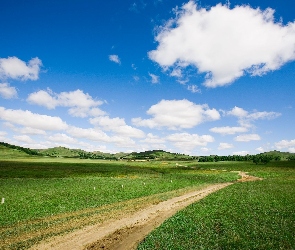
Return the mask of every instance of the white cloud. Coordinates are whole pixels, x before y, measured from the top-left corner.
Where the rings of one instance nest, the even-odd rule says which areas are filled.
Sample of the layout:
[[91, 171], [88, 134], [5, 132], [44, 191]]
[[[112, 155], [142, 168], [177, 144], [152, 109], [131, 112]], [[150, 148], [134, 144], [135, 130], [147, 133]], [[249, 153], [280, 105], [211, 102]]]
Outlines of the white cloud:
[[204, 85], [208, 87], [212, 87], [223, 86], [229, 84], [246, 73], [253, 75], [262, 75], [270, 71], [277, 70], [284, 64], [295, 59], [295, 52], [294, 48], [295, 38], [295, 22], [289, 23], [285, 26], [281, 23], [275, 23], [274, 18], [274, 9], [268, 8], [263, 11], [259, 9], [254, 9], [249, 6], [237, 6], [232, 9], [227, 5], [219, 4], [209, 9], [197, 8], [197, 4], [193, 1], [189, 1], [187, 4], [183, 5], [181, 9], [176, 9], [176, 17], [168, 21], [165, 26], [160, 28], [158, 35], [154, 38], [159, 44], [157, 49], [149, 52], [149, 58], [161, 65], [164, 69], [184, 67], [192, 65], [198, 69], [198, 73], [207, 73]]
[[21, 125], [25, 127], [42, 130], [62, 130], [67, 129], [68, 125], [64, 122], [58, 117], [37, 114], [27, 110], [26, 111], [20, 110], [5, 109], [4, 107], [0, 107], [0, 119], [9, 122], [13, 124]]
[[0, 131], [0, 140], [2, 141], [6, 141], [5, 138], [6, 140], [5, 136], [8, 134], [4, 131]]
[[152, 133], [148, 133], [144, 139], [143, 139], [139, 141], [145, 145], [141, 145], [143, 151], [148, 150], [161, 149], [165, 149], [166, 147], [165, 143], [167, 139], [163, 138], [158, 137], [160, 136], [154, 135]]
[[97, 141], [106, 142], [110, 142], [111, 140], [111, 139], [107, 134], [102, 131], [98, 129], [88, 128], [86, 129], [72, 126], [67, 129], [67, 133], [71, 136], [75, 138], [80, 138], [87, 139], [91, 141]]
[[248, 115], [247, 118], [247, 119], [251, 120], [266, 119], [271, 120], [269, 119], [274, 119], [281, 115], [280, 113], [274, 112], [268, 112], [262, 111], [264, 112], [254, 112]]
[[193, 93], [201, 93], [201, 91], [198, 87], [197, 85], [188, 85], [187, 89]]
[[151, 77], [151, 81], [154, 85], [155, 84], [159, 82], [159, 76], [149, 73], [149, 76]]
[[213, 142], [214, 140], [214, 138], [212, 136], [208, 135], [204, 135], [200, 136], [196, 134], [182, 133], [176, 133], [168, 136], [165, 138], [169, 141], [176, 147], [182, 150], [189, 151], [193, 150], [195, 147], [202, 146], [206, 146], [209, 142]]
[[100, 117], [92, 118], [89, 120], [92, 125], [98, 126], [102, 128], [107, 131], [111, 131], [122, 136], [141, 138], [145, 136], [144, 132], [136, 128], [134, 128], [126, 124], [124, 119], [118, 117], [114, 118], [111, 118], [107, 116], [102, 116]]
[[30, 144], [34, 142], [28, 135], [20, 135], [16, 136], [13, 136], [14, 139], [20, 142], [26, 143]]
[[218, 150], [221, 150], [233, 148], [233, 145], [228, 143], [219, 143]]
[[71, 126], [67, 131], [67, 132], [71, 137], [85, 139], [92, 141], [108, 143], [113, 143], [118, 146], [127, 148], [130, 147], [134, 147], [135, 143], [133, 140], [125, 136], [110, 136], [108, 135], [103, 131], [97, 128], [82, 128]]
[[263, 147], [259, 147], [255, 149], [257, 150], [257, 151], [261, 153], [265, 152], [264, 148]]
[[201, 150], [202, 152], [207, 153], [212, 149], [206, 147], [202, 147]]
[[87, 92], [86, 94], [82, 91], [78, 89], [78, 90], [68, 92], [54, 93], [49, 89], [46, 90], [48, 91], [42, 90], [32, 93], [28, 96], [27, 101], [32, 104], [36, 104], [45, 107], [49, 109], [53, 109], [59, 106], [65, 107], [69, 107], [69, 111], [68, 111], [71, 116], [78, 117], [96, 116], [105, 114], [105, 112], [96, 107], [104, 103], [101, 101], [95, 101]]
[[232, 127], [226, 126], [224, 127], [214, 127], [210, 129], [210, 132], [218, 133], [224, 135], [240, 133], [246, 132], [249, 130], [245, 127]]
[[234, 138], [235, 141], [246, 142], [257, 140], [261, 140], [260, 136], [257, 134], [243, 134], [245, 135], [240, 135]]
[[215, 109], [210, 109], [207, 104], [202, 105], [198, 105], [191, 102], [185, 99], [181, 100], [163, 100], [156, 104], [151, 107], [146, 113], [154, 117], [150, 119], [136, 118], [132, 119], [133, 124], [137, 126], [145, 126], [151, 128], [157, 128], [166, 127], [173, 130], [178, 129], [187, 128], [191, 128], [202, 123], [206, 121], [210, 121], [219, 120], [220, 116], [219, 112]]
[[7, 78], [23, 80], [37, 80], [39, 77], [40, 68], [42, 64], [41, 60], [37, 57], [32, 59], [27, 63], [21, 60], [16, 57], [9, 57], [7, 58], [0, 58], [0, 78]]
[[158, 137], [160, 136], [154, 135], [152, 133], [148, 133], [145, 139], [139, 141], [151, 144], [160, 144], [165, 143], [165, 139], [163, 138]]
[[249, 151], [238, 151], [231, 153], [234, 155], [246, 156], [245, 155], [249, 154]]
[[0, 97], [1, 95], [4, 99], [8, 99], [15, 98], [17, 97], [17, 92], [15, 88], [16, 87], [10, 87], [8, 83], [0, 83]]
[[44, 130], [36, 129], [28, 127], [23, 127], [25, 128], [17, 129], [17, 132], [24, 134], [37, 135], [46, 135], [46, 132]]
[[295, 139], [289, 141], [287, 140], [282, 140], [276, 143], [275, 144], [276, 148], [281, 149], [294, 147], [295, 145]]
[[118, 55], [109, 55], [109, 60], [118, 64], [122, 64], [121, 63], [120, 59]]
[[53, 93], [49, 90], [47, 91], [41, 90], [30, 94], [27, 99], [28, 102], [32, 104], [36, 104], [42, 106], [43, 106], [49, 109], [53, 109], [58, 105], [58, 101], [57, 98], [54, 98]]
[[65, 143], [68, 144], [77, 143], [77, 140], [63, 133], [59, 133], [52, 135], [47, 138], [50, 141], [61, 143]]
[[225, 113], [228, 115], [231, 115], [237, 117], [238, 119], [239, 124], [243, 127], [247, 127], [247, 128], [252, 126], [251, 123], [256, 120], [263, 120], [268, 119], [266, 120], [274, 119], [280, 116], [281, 114], [277, 112], [267, 112], [265, 111], [261, 112], [255, 111], [251, 113], [241, 108], [235, 106], [233, 109]]
[[232, 115], [240, 118], [243, 117], [247, 116], [248, 114], [249, 113], [245, 110], [236, 106], [233, 108], [233, 109], [227, 112], [228, 115]]
[[180, 68], [174, 68], [171, 73], [170, 75], [176, 77], [180, 78], [181, 76], [182, 78], [182, 72]]

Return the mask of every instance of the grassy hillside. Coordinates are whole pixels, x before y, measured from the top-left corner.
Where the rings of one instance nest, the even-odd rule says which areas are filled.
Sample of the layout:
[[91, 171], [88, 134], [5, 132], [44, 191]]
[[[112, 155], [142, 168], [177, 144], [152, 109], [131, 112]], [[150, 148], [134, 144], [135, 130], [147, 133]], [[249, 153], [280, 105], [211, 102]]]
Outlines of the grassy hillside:
[[138, 152], [140, 153], [134, 152], [124, 157], [124, 159], [139, 160], [146, 160], [150, 159], [161, 160], [190, 160], [195, 159], [195, 157], [183, 154], [176, 153], [172, 153], [161, 150], [150, 150], [152, 151]]
[[30, 149], [17, 146], [6, 143], [0, 142], [0, 159], [10, 159], [21, 158], [32, 157], [33, 155], [37, 155], [37, 152], [33, 150]]
[[260, 154], [263, 155], [271, 155], [275, 157], [277, 156], [281, 158], [281, 160], [283, 160], [294, 159], [295, 157], [295, 153], [286, 152], [282, 152], [275, 150], [273, 151], [271, 151]]
[[[92, 152], [88, 152], [80, 149], [72, 149], [64, 147], [57, 147], [45, 149], [31, 149], [13, 145], [4, 142], [0, 142], [0, 156], [2, 159], [9, 158], [13, 158], [26, 157], [34, 155], [52, 157], [72, 158], [89, 159], [121, 160], [138, 161], [158, 160], [167, 161], [175, 160], [179, 161], [194, 160], [198, 160], [199, 162], [228, 161], [252, 161], [254, 155], [240, 156], [198, 156], [200, 157], [176, 153], [167, 152], [163, 150], [152, 150], [141, 152], [123, 153], [123, 152], [114, 154], [101, 152], [97, 151]], [[259, 157], [268, 156], [273, 160], [295, 160], [295, 153], [283, 152], [278, 151], [274, 150], [274, 151], [267, 152], [255, 155]]]
[[122, 159], [127, 160], [190, 160], [197, 158], [192, 156], [176, 153], [172, 153], [161, 150], [156, 150], [141, 152], [123, 153], [119, 153], [113, 154], [96, 151], [92, 152], [88, 152], [80, 149], [71, 149], [64, 147], [57, 147], [45, 149], [37, 149], [35, 150], [21, 147], [2, 142], [0, 145], [2, 146], [0, 149], [0, 157], [5, 156], [4, 158], [18, 157], [22, 157], [30, 155], [46, 156], [53, 157], [73, 158], [90, 159], [97, 159], [118, 160]]
[[41, 149], [37, 150], [40, 154], [41, 155], [45, 156], [58, 157], [64, 157], [75, 158], [79, 158], [81, 153], [82, 153], [86, 152], [80, 149], [71, 149], [64, 147], [53, 147], [55, 148]]

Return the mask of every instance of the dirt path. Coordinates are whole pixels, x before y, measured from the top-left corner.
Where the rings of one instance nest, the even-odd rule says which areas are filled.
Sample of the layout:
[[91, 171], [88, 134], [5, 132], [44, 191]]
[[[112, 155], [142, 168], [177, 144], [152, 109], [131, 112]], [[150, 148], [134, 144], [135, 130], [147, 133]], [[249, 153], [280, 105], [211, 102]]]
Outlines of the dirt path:
[[[118, 220], [110, 220], [106, 221], [102, 224], [88, 226], [80, 230], [75, 231], [64, 236], [59, 236], [54, 238], [47, 242], [41, 242], [41, 244], [34, 246], [31, 250], [58, 249], [68, 250], [81, 249], [109, 249], [126, 250], [135, 249], [139, 242], [154, 229], [163, 223], [167, 219], [172, 216], [178, 211], [195, 202], [216, 191], [226, 187], [234, 183], [223, 183], [211, 185], [203, 189], [195, 191], [161, 202], [157, 204], [151, 205], [144, 209], [138, 211], [130, 216], [122, 218]], [[260, 179], [246, 174], [246, 173], [237, 171], [242, 178], [238, 181], [252, 181]]]

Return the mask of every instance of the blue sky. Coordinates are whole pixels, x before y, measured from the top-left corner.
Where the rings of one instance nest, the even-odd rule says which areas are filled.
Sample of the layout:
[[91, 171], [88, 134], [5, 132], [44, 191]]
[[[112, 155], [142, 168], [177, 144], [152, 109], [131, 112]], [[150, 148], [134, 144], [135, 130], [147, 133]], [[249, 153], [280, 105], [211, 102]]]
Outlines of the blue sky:
[[0, 0], [0, 141], [31, 148], [47, 148], [57, 146], [107, 152], [127, 152], [157, 149], [194, 155], [211, 155], [253, 154], [273, 150], [295, 152], [294, 114], [295, 48], [295, 4], [291, 1], [268, 1], [264, 0], [228, 1], [205, 0], [199, 1], [159, 0], [105, 1], [83, 0], [43, 1]]

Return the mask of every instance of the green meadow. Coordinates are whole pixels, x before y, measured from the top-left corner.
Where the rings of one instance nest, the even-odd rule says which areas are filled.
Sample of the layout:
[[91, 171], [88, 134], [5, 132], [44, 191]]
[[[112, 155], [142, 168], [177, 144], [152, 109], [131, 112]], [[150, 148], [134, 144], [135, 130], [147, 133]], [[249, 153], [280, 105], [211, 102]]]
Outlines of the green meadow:
[[[154, 231], [139, 245], [138, 249], [295, 249], [295, 161], [271, 162], [265, 165], [248, 162], [204, 162], [200, 163], [195, 160], [181, 161], [163, 161], [155, 160], [140, 162], [41, 157], [18, 154], [14, 158], [11, 150], [3, 151], [6, 157], [2, 157], [0, 161], [0, 249], [26, 249], [40, 241], [55, 235], [60, 235], [85, 226], [101, 222], [107, 218], [115, 218], [121, 213], [131, 213], [148, 205], [162, 201], [184, 193], [190, 190], [204, 187], [214, 183], [231, 182], [235, 184], [217, 192], [179, 212]], [[240, 177], [233, 171], [245, 171], [252, 175], [265, 178], [261, 181], [240, 183], [234, 181]]]
[[[139, 245], [138, 249], [236, 249], [295, 249], [295, 161], [272, 162], [267, 165], [261, 165], [241, 164], [239, 170], [248, 171], [253, 175], [265, 178], [261, 181], [237, 183], [210, 195], [201, 201], [191, 205], [163, 223], [160, 227], [155, 230]], [[224, 164], [222, 167], [228, 170], [233, 170], [233, 166]]]

